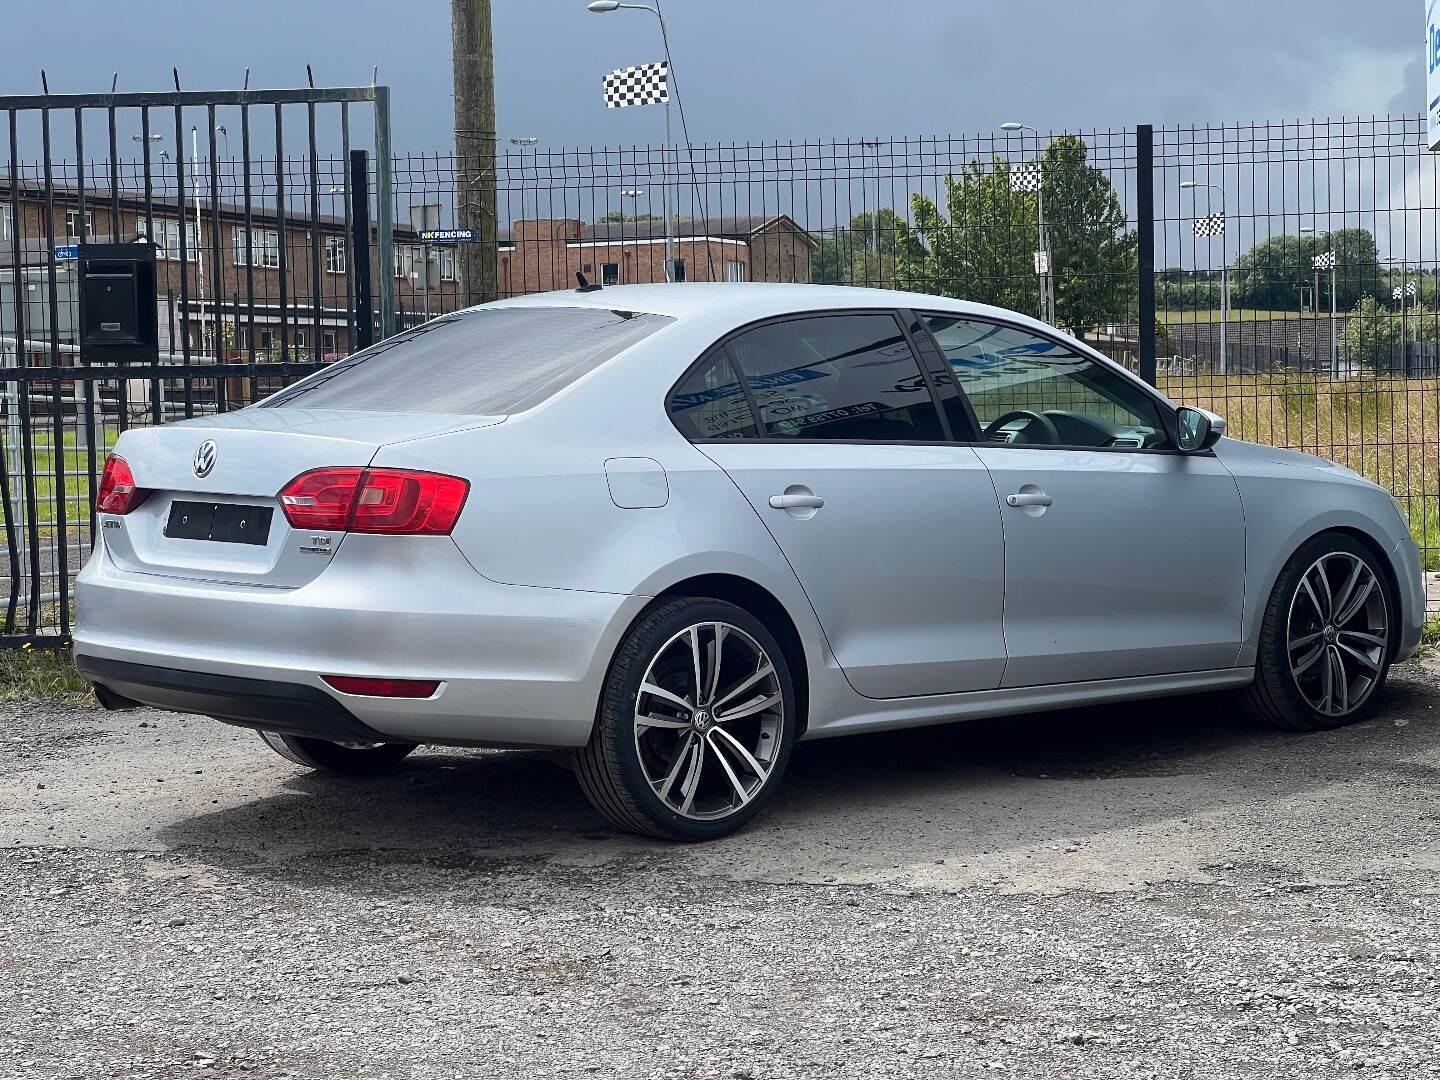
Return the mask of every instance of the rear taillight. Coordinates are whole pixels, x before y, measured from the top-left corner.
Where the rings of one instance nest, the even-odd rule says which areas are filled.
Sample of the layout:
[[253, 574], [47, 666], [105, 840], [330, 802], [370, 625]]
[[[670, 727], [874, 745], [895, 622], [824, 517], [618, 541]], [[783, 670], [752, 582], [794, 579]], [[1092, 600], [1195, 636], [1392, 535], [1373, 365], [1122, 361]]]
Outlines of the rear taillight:
[[281, 491], [279, 499], [290, 526], [300, 529], [337, 530], [364, 533], [419, 535], [448, 535], [452, 530], [467, 498], [469, 483], [463, 479], [442, 474], [399, 469], [323, 468], [299, 475]]
[[439, 687], [439, 681], [389, 678], [378, 678], [332, 675], [325, 675], [321, 678], [336, 690], [351, 695], [404, 698], [427, 698], [432, 696]]
[[107, 459], [100, 481], [96, 505], [97, 512], [121, 515], [128, 514], [143, 502], [150, 492], [137, 486], [132, 471], [123, 458], [111, 454]]

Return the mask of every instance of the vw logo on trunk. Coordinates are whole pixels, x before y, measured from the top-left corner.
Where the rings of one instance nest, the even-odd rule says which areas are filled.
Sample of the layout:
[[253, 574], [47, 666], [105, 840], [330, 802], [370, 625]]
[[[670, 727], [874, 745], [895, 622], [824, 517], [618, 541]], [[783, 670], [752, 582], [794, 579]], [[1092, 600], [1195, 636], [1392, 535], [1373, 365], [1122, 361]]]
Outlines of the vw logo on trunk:
[[193, 467], [194, 475], [198, 478], [204, 478], [211, 473], [216, 463], [217, 449], [214, 440], [206, 440], [200, 444], [194, 456]]

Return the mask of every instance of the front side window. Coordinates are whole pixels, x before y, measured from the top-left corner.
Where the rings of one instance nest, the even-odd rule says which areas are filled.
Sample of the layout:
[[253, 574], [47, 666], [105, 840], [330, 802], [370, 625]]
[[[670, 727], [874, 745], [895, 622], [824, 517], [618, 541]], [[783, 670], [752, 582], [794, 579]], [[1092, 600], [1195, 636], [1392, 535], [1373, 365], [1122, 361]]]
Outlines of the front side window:
[[1126, 377], [1063, 344], [1014, 327], [951, 315], [929, 314], [924, 319], [946, 359], [950, 373], [972, 403], [984, 440], [1015, 445], [1092, 447], [1122, 449], [1166, 449], [1170, 444], [1156, 400]]
[[[528, 408], [547, 398], [588, 371], [672, 322], [670, 317], [598, 308], [562, 307], [516, 307], [466, 311], [440, 317], [359, 352], [283, 390], [257, 405], [262, 408], [289, 407], [470, 415], [500, 415]], [[325, 347], [331, 351], [338, 344], [326, 336]]]
[[888, 314], [844, 314], [802, 318], [758, 326], [729, 341], [728, 347], [754, 395], [766, 436], [826, 440], [932, 441], [944, 438], [937, 411], [916, 359], [896, 319]]

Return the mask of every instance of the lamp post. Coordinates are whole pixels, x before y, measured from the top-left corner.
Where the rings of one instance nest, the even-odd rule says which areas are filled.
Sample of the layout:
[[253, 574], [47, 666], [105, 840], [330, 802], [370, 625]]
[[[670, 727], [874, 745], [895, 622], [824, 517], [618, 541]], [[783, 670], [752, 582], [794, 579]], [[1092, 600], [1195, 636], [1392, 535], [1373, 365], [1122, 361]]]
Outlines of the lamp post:
[[1222, 267], [1222, 295], [1220, 331], [1220, 375], [1225, 375], [1228, 371], [1227, 331], [1230, 309], [1229, 281], [1228, 276], [1228, 251], [1225, 245], [1224, 234], [1224, 225], [1227, 219], [1225, 190], [1222, 186], [1188, 179], [1180, 184], [1181, 189], [1186, 190], [1205, 188], [1220, 192], [1221, 206]]
[[[1331, 349], [1330, 356], [1332, 375], [1338, 375], [1339, 367], [1337, 327], [1338, 323], [1337, 284], [1338, 253], [1334, 250], [1333, 238], [1327, 235], [1327, 251], [1313, 255], [1312, 262], [1316, 277], [1316, 289], [1318, 294], [1319, 271], [1329, 268], [1330, 274], [1330, 335]], [[1315, 227], [1301, 226], [1300, 233], [1316, 233]]]
[[1049, 255], [1044, 210], [1044, 199], [1043, 152], [1039, 148], [1040, 132], [1035, 127], [1019, 122], [1011, 121], [1000, 124], [1001, 130], [1010, 133], [1032, 132], [1036, 135], [1039, 167], [1039, 175], [1036, 182], [1038, 246], [1037, 253], [1037, 275], [1039, 279], [1040, 303], [1040, 317], [1042, 321], [1053, 322], [1053, 294], [1048, 263]]
[[[662, 151], [661, 167], [662, 179], [662, 211], [664, 219], [665, 257], [665, 274], [667, 283], [674, 280], [674, 246], [670, 208], [670, 195], [667, 164], [671, 141], [671, 121], [670, 106], [667, 95], [665, 106], [665, 142]], [[664, 19], [658, 8], [643, 4], [621, 2], [617, 0], [592, 0], [587, 6], [589, 12], [600, 14], [623, 10], [634, 10], [650, 12], [659, 22], [667, 68], [673, 80], [673, 70], [668, 42], [668, 30]]]

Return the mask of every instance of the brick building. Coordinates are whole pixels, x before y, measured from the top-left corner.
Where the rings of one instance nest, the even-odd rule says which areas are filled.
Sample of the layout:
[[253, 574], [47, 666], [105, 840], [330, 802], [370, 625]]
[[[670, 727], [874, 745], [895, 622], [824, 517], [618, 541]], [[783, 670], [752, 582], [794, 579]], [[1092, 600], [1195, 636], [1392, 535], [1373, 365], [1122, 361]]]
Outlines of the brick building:
[[[178, 207], [174, 195], [152, 198], [148, 218], [144, 198], [129, 192], [119, 197], [119, 243], [147, 237], [156, 245], [161, 352], [183, 352], [183, 312], [189, 312], [189, 352], [235, 360], [248, 356], [251, 344], [261, 358], [328, 359], [350, 352], [348, 240], [344, 216], [320, 214], [313, 227], [308, 207], [287, 208], [283, 225], [285, 305], [281, 305], [281, 226], [274, 205], [252, 204], [248, 245], [244, 204], [222, 201], [219, 211], [219, 259], [216, 263], [211, 204], [202, 195], [198, 223], [194, 201]], [[110, 191], [86, 190], [83, 201], [74, 187], [53, 187], [53, 223], [47, 228], [44, 188], [23, 182], [17, 192], [18, 222], [12, 221], [11, 190], [0, 177], [0, 336], [14, 334], [14, 291], [18, 284], [26, 296], [27, 340], [42, 328], [48, 335], [48, 269], [52, 261], [52, 244], [109, 243], [114, 232]], [[402, 321], [459, 307], [458, 261], [454, 247], [431, 246], [428, 290], [418, 233], [407, 226], [396, 226], [392, 266], [397, 308]], [[74, 262], [56, 262], [61, 336], [73, 330]], [[372, 225], [372, 283], [378, 283], [378, 237]], [[184, 232], [184, 302], [182, 298], [181, 228]], [[254, 342], [248, 341], [253, 299]], [[339, 195], [326, 195], [323, 202], [339, 202]], [[17, 239], [20, 271], [15, 270]]]
[[[591, 282], [604, 285], [664, 282], [665, 230], [662, 220], [587, 223], [572, 219], [519, 220], [501, 235], [499, 278], [502, 295], [509, 296], [574, 287], [576, 272], [584, 273]], [[819, 243], [787, 215], [717, 217], [707, 221], [683, 220], [672, 222], [677, 279], [687, 281], [755, 281], [810, 282], [812, 255]]]

